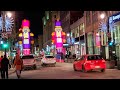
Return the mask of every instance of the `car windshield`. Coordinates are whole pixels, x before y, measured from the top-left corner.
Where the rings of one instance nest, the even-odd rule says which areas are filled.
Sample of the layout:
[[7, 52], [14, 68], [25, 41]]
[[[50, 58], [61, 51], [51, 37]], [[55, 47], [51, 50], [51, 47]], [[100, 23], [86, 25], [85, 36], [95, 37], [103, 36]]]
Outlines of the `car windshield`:
[[98, 60], [102, 59], [102, 56], [100, 55], [91, 55], [87, 57], [87, 60]]
[[27, 56], [23, 56], [22, 59], [33, 59], [34, 58], [33, 55], [29, 55]]
[[52, 56], [45, 56], [45, 58], [55, 58]]

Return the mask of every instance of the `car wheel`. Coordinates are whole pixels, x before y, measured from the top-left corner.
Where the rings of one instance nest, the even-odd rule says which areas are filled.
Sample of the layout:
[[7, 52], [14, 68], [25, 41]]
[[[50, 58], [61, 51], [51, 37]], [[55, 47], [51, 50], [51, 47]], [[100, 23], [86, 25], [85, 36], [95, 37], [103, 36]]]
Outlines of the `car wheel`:
[[36, 70], [37, 68], [36, 64], [35, 66], [34, 64], [33, 69]]
[[41, 65], [42, 66], [44, 66], [42, 67], [46, 66], [43, 62]]
[[84, 65], [82, 65], [82, 72], [87, 72], [87, 69], [86, 71]]
[[105, 69], [102, 69], [101, 72], [105, 72]]
[[55, 67], [55, 64], [51, 65], [54, 67]]
[[75, 65], [73, 65], [74, 72], [75, 71], [77, 71], [75, 67]]

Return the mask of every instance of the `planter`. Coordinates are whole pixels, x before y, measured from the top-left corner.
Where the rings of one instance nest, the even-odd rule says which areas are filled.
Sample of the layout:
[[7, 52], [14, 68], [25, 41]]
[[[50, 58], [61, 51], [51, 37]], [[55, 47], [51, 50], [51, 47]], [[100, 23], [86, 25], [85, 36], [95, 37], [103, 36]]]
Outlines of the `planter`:
[[120, 61], [117, 61], [117, 69], [120, 70]]
[[114, 69], [115, 67], [115, 61], [113, 60], [109, 61], [106, 61], [106, 68], [109, 69]]

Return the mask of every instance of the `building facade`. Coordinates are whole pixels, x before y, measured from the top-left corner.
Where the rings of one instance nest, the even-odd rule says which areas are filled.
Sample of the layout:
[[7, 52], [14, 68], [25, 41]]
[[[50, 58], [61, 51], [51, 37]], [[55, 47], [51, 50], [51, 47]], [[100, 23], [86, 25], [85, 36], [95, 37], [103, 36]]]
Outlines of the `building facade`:
[[86, 50], [85, 41], [86, 43], [85, 39], [86, 41], [85, 36], [85, 27], [84, 22], [85, 24], [84, 19], [84, 17], [81, 17], [81, 18], [77, 20], [77, 21], [70, 25], [70, 29], [71, 29], [72, 36], [75, 40], [73, 45], [71, 47], [72, 54], [76, 54], [78, 56], [76, 57], [86, 54]]
[[[110, 51], [108, 39], [109, 35], [111, 37], [111, 41], [115, 42], [114, 43], [113, 48], [114, 46], [113, 53], [115, 53], [117, 56], [119, 60], [120, 56], [120, 36], [120, 21], [119, 17], [120, 15], [120, 11], [84, 11], [83, 15], [79, 13], [80, 14], [75, 14], [76, 11], [59, 11], [59, 13], [58, 15], [60, 19], [62, 26], [63, 31], [67, 34], [68, 33], [72, 34], [71, 35], [70, 37], [72, 37], [75, 39], [74, 44], [70, 46], [70, 49], [72, 54], [76, 54], [78, 53], [79, 55], [88, 54], [101, 54], [105, 59], [109, 59], [109, 53]], [[49, 45], [51, 44], [51, 32], [55, 31], [54, 30], [54, 20], [55, 20], [57, 16], [54, 15], [53, 12], [49, 12], [52, 18], [53, 19], [46, 21], [46, 25], [44, 21], [43, 29], [43, 44], [44, 46]], [[101, 18], [102, 13], [103, 14], [106, 16], [103, 18]], [[50, 27], [48, 24], [48, 22], [49, 21], [49, 23], [52, 22]], [[45, 16], [44, 19], [44, 20], [46, 19], [47, 20]], [[47, 31], [50, 30], [51, 27], [51, 31]], [[50, 43], [48, 43], [49, 41]]]
[[52, 42], [51, 39], [52, 41], [52, 36], [51, 35], [55, 28], [55, 20], [60, 18], [59, 11], [45, 11], [45, 16], [43, 18], [43, 48], [46, 49], [46, 47], [53, 48]]

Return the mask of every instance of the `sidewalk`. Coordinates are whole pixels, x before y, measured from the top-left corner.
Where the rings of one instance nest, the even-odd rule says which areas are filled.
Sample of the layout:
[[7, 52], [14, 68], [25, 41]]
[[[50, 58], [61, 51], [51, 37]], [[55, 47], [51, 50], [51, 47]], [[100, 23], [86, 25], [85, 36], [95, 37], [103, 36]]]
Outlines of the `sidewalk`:
[[[15, 73], [15, 68], [11, 68], [8, 70], [8, 75], [11, 75], [12, 73]], [[1, 79], [1, 75], [0, 75], [0, 79]], [[0, 73], [1, 74], [1, 73]]]
[[75, 59], [65, 59], [65, 63], [73, 63]]
[[15, 68], [10, 68], [8, 72], [8, 76], [9, 75], [13, 73], [15, 73]]

